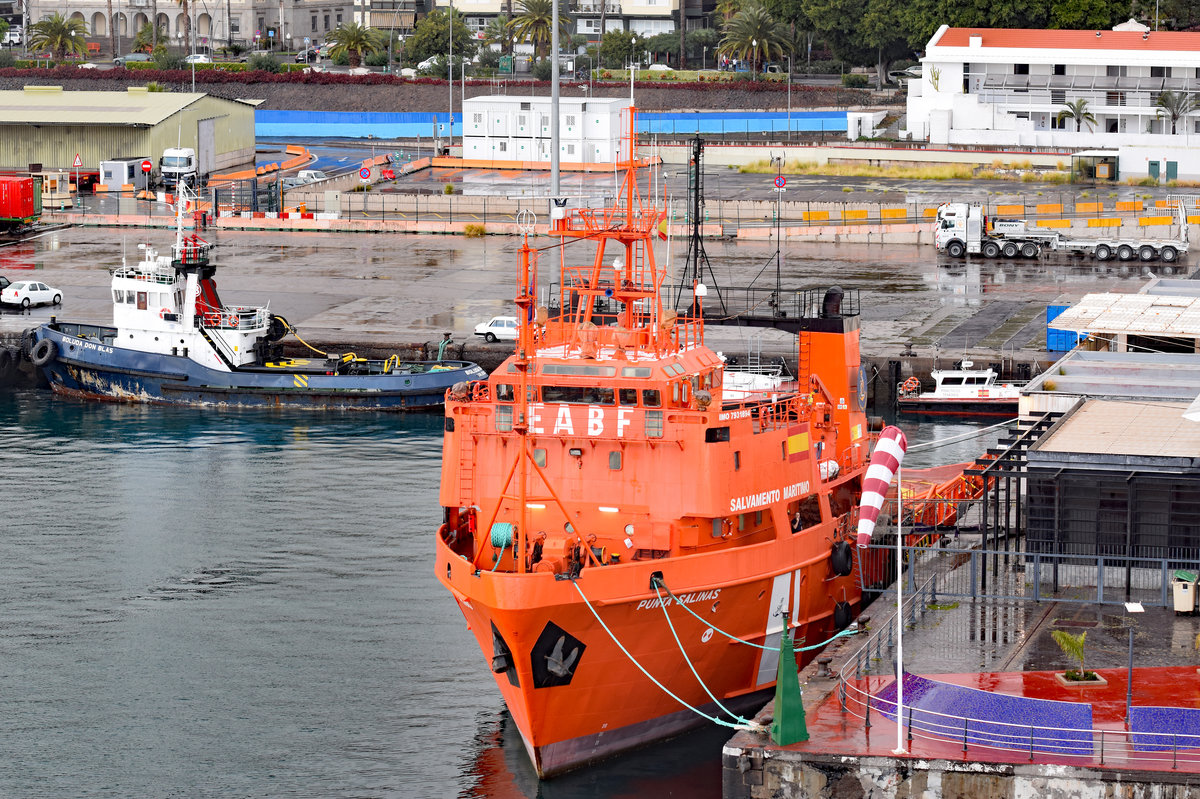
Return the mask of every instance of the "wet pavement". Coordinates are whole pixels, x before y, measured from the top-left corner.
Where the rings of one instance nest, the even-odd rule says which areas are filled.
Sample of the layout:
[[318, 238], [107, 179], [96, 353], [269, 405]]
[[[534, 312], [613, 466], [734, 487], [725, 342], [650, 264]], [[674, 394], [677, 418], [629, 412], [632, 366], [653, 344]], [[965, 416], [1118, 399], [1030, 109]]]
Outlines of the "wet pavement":
[[[518, 242], [514, 237], [465, 238], [456, 236], [209, 231], [204, 235], [218, 246], [212, 251], [223, 299], [241, 304], [268, 304], [309, 336], [326, 341], [409, 343], [440, 340], [443, 332], [453, 332], [457, 342], [469, 341], [475, 325], [495, 315], [513, 313], [514, 275]], [[1040, 352], [1045, 345], [1045, 306], [1068, 303], [1096, 291], [1135, 292], [1150, 274], [1188, 275], [1189, 265], [1100, 263], [1077, 259], [966, 262], [941, 258], [927, 245], [795, 244], [784, 248], [777, 277], [784, 290], [837, 285], [861, 290], [864, 355], [888, 356], [911, 344], [920, 352], [954, 361], [968, 351], [992, 353]], [[174, 237], [166, 230], [67, 228], [18, 243], [0, 245], [0, 273], [12, 280], [34, 276], [64, 291], [62, 308], [35, 308], [28, 314], [0, 312], [0, 331], [18, 331], [54, 315], [64, 319], [101, 323], [110, 322], [109, 271], [122, 262], [140, 260], [139, 243], [166, 248]], [[722, 286], [776, 286], [775, 246], [766, 242], [719, 240], [705, 244], [713, 270], [705, 281]], [[709, 326], [710, 344], [731, 354], [761, 348], [764, 352], [791, 351], [795, 339], [778, 331]], [[557, 248], [541, 255], [542, 289], [557, 277]], [[675, 241], [669, 271], [677, 275], [685, 258], [684, 242]], [[660, 264], [667, 260], [667, 243], [657, 244]], [[554, 247], [555, 241], [538, 237], [535, 247]], [[590, 259], [592, 253], [574, 249], [570, 257]]]

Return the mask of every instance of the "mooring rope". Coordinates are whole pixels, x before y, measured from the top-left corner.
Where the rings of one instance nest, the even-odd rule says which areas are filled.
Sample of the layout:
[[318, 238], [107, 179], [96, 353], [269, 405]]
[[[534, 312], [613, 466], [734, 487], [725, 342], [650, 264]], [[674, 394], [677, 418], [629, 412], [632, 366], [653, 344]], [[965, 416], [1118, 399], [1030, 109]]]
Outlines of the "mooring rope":
[[705, 713], [698, 708], [690, 704], [673, 692], [647, 671], [619, 640], [602, 619], [574, 578], [571, 582], [597, 621], [617, 646], [638, 669], [661, 690], [677, 702], [694, 713], [717, 725], [737, 730], [759, 732], [766, 732], [766, 727], [752, 722], [748, 725], [733, 723]]
[[657, 581], [653, 580], [660, 607], [674, 639], [684, 659], [697, 681], [709, 697], [721, 710], [741, 724], [749, 724], [750, 720], [744, 718], [725, 707], [711, 691], [698, 673], [681, 642], [674, 626], [670, 618]]
[[[675, 596], [669, 587], [662, 580], [656, 579], [655, 584], [662, 587], [675, 602], [698, 620], [718, 633], [733, 641], [763, 650], [774, 651], [779, 647], [758, 644], [741, 638], [723, 630], [697, 614]], [[839, 638], [859, 634], [859, 629], [847, 629], [839, 632], [830, 638], [818, 644], [800, 647], [795, 647], [795, 651], [809, 651], [821, 648]]]

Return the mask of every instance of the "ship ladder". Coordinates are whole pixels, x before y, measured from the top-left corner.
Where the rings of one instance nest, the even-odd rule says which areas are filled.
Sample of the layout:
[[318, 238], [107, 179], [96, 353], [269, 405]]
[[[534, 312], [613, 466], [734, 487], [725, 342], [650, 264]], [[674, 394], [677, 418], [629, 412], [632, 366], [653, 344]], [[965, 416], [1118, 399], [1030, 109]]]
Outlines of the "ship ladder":
[[469, 506], [473, 504], [474, 482], [474, 438], [472, 434], [467, 433], [462, 436], [460, 445], [458, 469], [459, 485], [459, 506]]
[[807, 392], [811, 374], [811, 334], [808, 330], [803, 330], [799, 333], [798, 340], [798, 370], [797, 379], [801, 390]]

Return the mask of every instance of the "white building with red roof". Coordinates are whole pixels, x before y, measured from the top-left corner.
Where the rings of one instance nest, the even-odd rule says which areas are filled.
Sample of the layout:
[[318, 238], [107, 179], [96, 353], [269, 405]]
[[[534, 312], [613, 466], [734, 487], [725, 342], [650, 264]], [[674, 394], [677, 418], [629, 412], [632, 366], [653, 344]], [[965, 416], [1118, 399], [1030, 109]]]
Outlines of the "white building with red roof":
[[[1162, 178], [1194, 174], [1200, 167], [1181, 170], [1178, 149], [1200, 144], [1200, 109], [1173, 121], [1161, 112], [1156, 100], [1165, 92], [1190, 92], [1200, 83], [1200, 33], [1154, 31], [1132, 20], [1111, 30], [1053, 30], [954, 28], [944, 25], [931, 38], [922, 61], [922, 78], [908, 83], [907, 129], [912, 138], [936, 144], [1109, 149], [1150, 146], [1163, 149]], [[1057, 119], [1068, 103], [1084, 100], [1095, 123], [1083, 122], [1078, 131], [1074, 119]], [[1148, 173], [1130, 163], [1121, 177]], [[1143, 153], [1142, 166], [1156, 159]]]

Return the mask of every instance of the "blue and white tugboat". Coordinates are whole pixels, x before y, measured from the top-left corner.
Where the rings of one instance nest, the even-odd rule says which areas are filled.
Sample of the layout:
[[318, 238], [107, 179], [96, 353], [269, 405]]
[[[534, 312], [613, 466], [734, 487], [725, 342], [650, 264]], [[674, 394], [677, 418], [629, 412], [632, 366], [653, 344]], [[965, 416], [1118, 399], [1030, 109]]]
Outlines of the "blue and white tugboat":
[[146, 246], [142, 262], [114, 270], [112, 279], [113, 317], [112, 327], [53, 320], [28, 332], [25, 344], [32, 363], [43, 370], [54, 392], [70, 396], [121, 401], [199, 405], [310, 407], [324, 409], [406, 410], [442, 406], [446, 391], [457, 382], [486, 379], [486, 373], [476, 364], [464, 361], [401, 361], [395, 356], [381, 360], [362, 359], [352, 354], [297, 358], [282, 358], [277, 343], [290, 329], [285, 320], [265, 307], [226, 305], [218, 296], [208, 244], [196, 235], [184, 236], [181, 220], [170, 257]]

